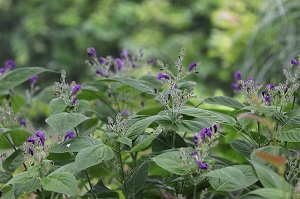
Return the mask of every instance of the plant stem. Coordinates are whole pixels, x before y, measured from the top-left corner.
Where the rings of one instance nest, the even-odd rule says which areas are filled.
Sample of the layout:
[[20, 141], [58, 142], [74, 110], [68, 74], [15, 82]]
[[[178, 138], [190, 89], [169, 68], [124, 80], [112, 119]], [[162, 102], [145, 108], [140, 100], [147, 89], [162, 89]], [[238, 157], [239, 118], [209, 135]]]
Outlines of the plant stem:
[[260, 148], [261, 144], [261, 138], [260, 129], [260, 125], [259, 121], [257, 121], [257, 125], [258, 137], [258, 145]]
[[194, 184], [193, 195], [193, 199], [197, 199], [197, 184]]
[[295, 105], [296, 97], [295, 96], [293, 97], [292, 110], [293, 110]]
[[172, 131], [172, 148], [174, 149], [175, 148], [176, 136], [176, 132], [174, 131]]
[[[43, 188], [41, 185], [42, 199], [45, 199], [45, 193]], [[41, 170], [40, 168], [39, 171], [40, 179], [44, 178], [43, 177]]]
[[[88, 173], [87, 169], [84, 170], [87, 177], [88, 182], [90, 187], [90, 190], [92, 190], [92, 186], [93, 187], [89, 176]], [[94, 194], [93, 196], [92, 194], [93, 198], [95, 198]]]
[[125, 195], [125, 198], [127, 199], [128, 197], [126, 184], [124, 171], [122, 159], [121, 154], [121, 147], [119, 142], [117, 145], [118, 151], [117, 149], [117, 153], [118, 161], [120, 165], [121, 173], [121, 182], [123, 186]]

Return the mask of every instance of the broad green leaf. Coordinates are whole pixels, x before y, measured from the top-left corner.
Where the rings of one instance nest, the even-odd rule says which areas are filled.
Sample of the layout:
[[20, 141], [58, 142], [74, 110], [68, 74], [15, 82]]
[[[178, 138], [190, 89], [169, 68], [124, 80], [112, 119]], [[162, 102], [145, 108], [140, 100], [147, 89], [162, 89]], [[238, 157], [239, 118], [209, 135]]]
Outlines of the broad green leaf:
[[215, 112], [202, 109], [198, 108], [188, 107], [182, 107], [179, 111], [180, 114], [182, 114], [186, 115], [200, 118], [204, 120], [212, 121], [217, 123], [228, 124], [235, 124], [236, 122], [236, 120], [232, 117], [222, 113]]
[[[15, 192], [14, 186], [6, 186], [2, 188], [3, 194], [3, 195], [2, 199], [15, 199], [14, 190]], [[7, 189], [11, 188], [10, 189], [10, 190]]]
[[277, 136], [277, 140], [278, 139], [282, 141], [295, 142], [300, 142], [300, 128], [297, 128], [288, 130], [283, 129]]
[[28, 137], [30, 137], [32, 134], [22, 129], [12, 129], [14, 130], [9, 130], [1, 134], [0, 135], [0, 149], [11, 149], [12, 147], [8, 141], [6, 137], [8, 137], [13, 144], [17, 147], [21, 146], [23, 143], [27, 141]]
[[63, 135], [67, 132], [67, 131], [72, 129], [86, 120], [89, 119], [89, 118], [82, 114], [78, 113], [70, 113], [62, 112], [64, 113], [60, 113], [52, 115], [50, 117], [46, 119], [46, 121], [58, 134]]
[[156, 88], [158, 89], [162, 87], [163, 85], [162, 81], [158, 80], [157, 77], [150, 75], [146, 75], [141, 77], [140, 76], [139, 81], [142, 81], [143, 83], [144, 84], [150, 88], [154, 88], [152, 89]]
[[137, 122], [131, 126], [130, 127], [126, 133], [126, 135], [128, 138], [133, 140], [134, 139], [139, 135], [143, 133], [148, 127], [149, 125], [157, 119], [163, 117], [163, 116], [158, 115], [154, 115], [141, 120]]
[[[273, 188], [260, 188], [262, 189], [258, 189], [250, 192], [245, 196], [252, 195], [257, 195], [261, 196], [266, 199], [287, 199], [291, 198], [291, 192], [286, 192], [282, 190]], [[241, 197], [244, 198], [246, 197]]]
[[[182, 154], [180, 153], [179, 149], [175, 149], [177, 150], [173, 150], [165, 152], [152, 158], [153, 161], [160, 167], [174, 174], [178, 175], [182, 175], [186, 174], [186, 169], [188, 168], [183, 167], [181, 163], [181, 159], [180, 158]], [[185, 148], [186, 154], [189, 154], [193, 152], [194, 150], [190, 148]]]
[[68, 172], [73, 174], [76, 175], [79, 171], [77, 167], [77, 164], [74, 162], [70, 162], [72, 163], [67, 164], [63, 166], [62, 166], [51, 173], [52, 174], [64, 172]]
[[0, 92], [2, 92], [13, 88], [24, 82], [29, 80], [32, 76], [39, 74], [43, 72], [55, 72], [45, 68], [37, 67], [25, 67], [23, 68], [19, 68], [9, 72], [0, 77]]
[[[126, 185], [128, 197], [131, 197], [136, 195], [143, 187], [145, 183], [148, 176], [148, 173], [150, 169], [150, 165], [149, 161], [145, 161], [137, 167], [126, 181]], [[124, 190], [123, 191], [124, 193]]]
[[110, 78], [98, 80], [98, 81], [109, 82], [119, 82], [128, 85], [133, 88], [140, 91], [145, 92], [149, 94], [154, 94], [154, 88], [151, 88], [147, 86], [147, 82], [146, 84], [143, 80], [134, 79], [130, 78], [119, 77], [115, 78]]
[[176, 122], [176, 125], [178, 129], [179, 130], [183, 132], [193, 133], [193, 134], [197, 132], [201, 132], [200, 131], [202, 128], [210, 126], [213, 123], [209, 123], [205, 121], [186, 120], [180, 120], [180, 122], [179, 120], [177, 124]]
[[289, 118], [289, 119], [284, 126], [284, 127], [289, 126], [300, 126], [300, 114], [296, 115], [292, 117]]
[[102, 178], [100, 178], [97, 183], [93, 186], [91, 190], [90, 190], [86, 193], [83, 195], [90, 195], [106, 192], [113, 192], [103, 184]]
[[287, 182], [284, 179], [284, 178], [280, 176], [273, 170], [271, 168], [261, 164], [257, 163], [253, 161], [252, 163], [255, 169], [257, 176], [264, 188], [273, 188], [288, 191], [286, 192], [290, 192], [292, 190], [292, 186]]
[[[152, 149], [152, 151], [156, 153], [159, 152], [170, 149], [174, 148], [173, 147], [171, 143], [173, 138], [171, 133], [165, 133], [167, 134], [161, 133], [157, 138], [153, 140], [151, 145]], [[175, 148], [184, 148], [188, 146], [186, 142], [181, 136], [176, 133], [175, 136]]]
[[26, 183], [19, 183], [15, 184], [15, 189], [14, 193], [17, 198], [21, 198], [19, 197], [26, 193], [30, 193], [35, 191], [40, 188], [40, 184], [38, 180], [37, 179], [33, 179], [31, 180]]
[[241, 109], [242, 108], [246, 106], [235, 99], [230, 97], [224, 96], [214, 96], [216, 97], [212, 97], [206, 98], [202, 100], [204, 103], [213, 104], [221, 105], [233, 108]]
[[86, 148], [90, 147], [94, 145], [101, 145], [102, 143], [102, 142], [94, 138], [87, 136], [80, 136], [69, 139], [63, 143], [62, 143], [50, 150], [51, 153], [57, 153], [74, 152], [78, 152], [83, 149]]
[[271, 155], [284, 155], [285, 157], [289, 157], [289, 151], [284, 148], [285, 147], [279, 146], [276, 150], [276, 147], [272, 146], [265, 146], [267, 147], [262, 147], [255, 150], [251, 153], [250, 157], [251, 161], [255, 161], [256, 163], [270, 165], [267, 163], [262, 159], [255, 154], [255, 152], [259, 151], [260, 152]]
[[79, 170], [82, 170], [98, 164], [104, 161], [112, 159], [114, 156], [114, 154], [112, 150], [109, 146], [103, 145], [96, 145], [86, 148], [82, 149], [77, 155], [75, 159], [75, 161]]
[[57, 173], [51, 174], [41, 179], [42, 186], [45, 190], [55, 192], [64, 194], [68, 195], [73, 196], [77, 195], [77, 184], [75, 176], [71, 173], [65, 172], [60, 172], [62, 173]]
[[9, 156], [4, 160], [2, 165], [3, 169], [11, 171], [15, 171], [25, 160], [24, 161], [24, 156], [25, 156], [22, 150], [19, 149], [15, 151]]
[[78, 112], [85, 112], [83, 111], [88, 112], [93, 112], [93, 110], [91, 107], [90, 108], [89, 101], [85, 100], [78, 100], [79, 102]]
[[28, 171], [23, 171], [25, 172], [20, 173], [15, 176], [10, 180], [5, 184], [7, 185], [11, 184], [24, 183], [28, 183], [30, 181], [39, 177], [39, 175], [37, 171], [39, 168], [39, 166], [37, 165], [35, 166], [33, 166], [29, 168], [28, 167]]
[[125, 136], [122, 136], [118, 137], [116, 141], [121, 143], [124, 144], [128, 145], [131, 149], [132, 145], [132, 140]]
[[236, 151], [246, 157], [250, 157], [251, 153], [255, 148], [252, 144], [245, 140], [234, 140], [230, 142], [230, 146]]
[[253, 167], [249, 165], [234, 165], [236, 166], [232, 166], [219, 169], [211, 171], [204, 175], [205, 176], [209, 177], [209, 181], [213, 188], [218, 191], [234, 191], [247, 188], [249, 186], [253, 184], [258, 180], [255, 174]]
[[51, 112], [54, 114], [60, 113], [64, 111], [65, 110], [67, 106], [62, 98], [56, 98], [51, 100], [49, 105], [50, 107]]
[[154, 139], [158, 137], [158, 135], [163, 131], [160, 129], [156, 129], [156, 130], [149, 135], [150, 136], [145, 136], [145, 138], [131, 149], [130, 152], [138, 152], [146, 148], [151, 144]]

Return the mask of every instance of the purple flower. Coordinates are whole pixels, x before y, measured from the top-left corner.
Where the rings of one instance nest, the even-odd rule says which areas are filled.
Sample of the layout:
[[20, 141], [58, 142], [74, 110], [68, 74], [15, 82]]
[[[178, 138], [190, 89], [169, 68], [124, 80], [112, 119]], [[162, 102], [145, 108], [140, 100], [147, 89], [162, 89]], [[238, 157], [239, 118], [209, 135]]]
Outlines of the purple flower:
[[5, 68], [0, 68], [0, 74], [3, 74], [5, 72]]
[[73, 96], [77, 91], [79, 91], [81, 89], [81, 85], [77, 84], [75, 85], [73, 86], [75, 87], [73, 87], [71, 92]]
[[198, 153], [197, 151], [193, 152], [189, 155], [192, 157], [196, 156]]
[[231, 85], [231, 86], [234, 90], [239, 91], [241, 90], [240, 86], [238, 84], [234, 83], [232, 84]]
[[269, 95], [268, 95], [264, 97], [265, 100], [270, 107], [271, 104], [271, 99]]
[[42, 131], [36, 131], [36, 136], [39, 138], [42, 145], [43, 146], [44, 146], [45, 140], [44, 133], [43, 135]]
[[155, 62], [155, 59], [154, 58], [150, 58], [147, 60], [147, 64], [151, 64]]
[[97, 54], [95, 49], [92, 47], [91, 47], [87, 49], [87, 53], [89, 57], [96, 57], [97, 55], [95, 54]]
[[211, 138], [212, 135], [211, 132], [210, 128], [207, 128], [206, 135], [207, 137]]
[[2, 197], [2, 190], [0, 188], [0, 197]]
[[194, 144], [197, 148], [198, 144], [199, 137], [196, 133], [193, 138], [194, 138]]
[[28, 137], [27, 141], [33, 144], [35, 144], [35, 140], [34, 136], [29, 136], [31, 137]]
[[121, 57], [125, 59], [125, 58], [129, 56], [129, 51], [128, 50], [124, 50], [121, 54]]
[[236, 81], [238, 81], [242, 79], [241, 74], [241, 72], [240, 71], [236, 71], [234, 75]]
[[126, 115], [130, 115], [130, 111], [126, 109], [126, 111], [125, 109], [123, 113]]
[[71, 102], [71, 105], [73, 105], [77, 102], [77, 98], [74, 96]]
[[106, 62], [105, 58], [101, 57], [100, 56], [99, 61], [101, 64], [105, 64]]
[[299, 66], [298, 62], [294, 59], [292, 59], [291, 58], [290, 63], [294, 65]]
[[157, 80], [164, 79], [168, 79], [169, 80], [170, 79], [169, 76], [162, 73], [158, 73], [157, 78], [159, 79]]
[[271, 89], [275, 88], [274, 84], [268, 84], [268, 88]]
[[5, 63], [5, 69], [10, 70], [10, 71], [14, 69], [15, 67], [15, 62], [12, 60], [7, 60]]
[[102, 70], [103, 69], [98, 68], [96, 71], [96, 73], [102, 76], [104, 76], [104, 74]]
[[20, 125], [24, 125], [22, 126], [26, 127], [26, 123], [25, 119], [21, 119], [20, 121]]
[[209, 166], [208, 164], [204, 164], [199, 160], [197, 160], [197, 163], [200, 169], [205, 170], [207, 170]]
[[31, 85], [35, 84], [37, 79], [39, 78], [37, 77], [39, 76], [35, 75], [33, 76], [29, 79], [30, 85]]
[[263, 96], [267, 95], [267, 91], [265, 90], [262, 91], [262, 96]]
[[189, 67], [188, 71], [191, 72], [194, 68], [195, 66], [196, 68], [197, 64], [196, 62], [192, 62], [189, 66]]
[[175, 83], [173, 86], [173, 89], [176, 89], [177, 87], [177, 85]]
[[65, 142], [67, 140], [75, 137], [75, 133], [71, 131], [69, 131], [65, 134], [64, 139]]
[[117, 62], [118, 66], [118, 71], [120, 71], [122, 69], [123, 63], [121, 59], [120, 58], [116, 58], [115, 61]]
[[210, 138], [211, 138], [211, 134], [212, 136], [210, 128], [203, 128], [200, 132], [200, 136], [203, 144], [204, 141], [206, 136]]

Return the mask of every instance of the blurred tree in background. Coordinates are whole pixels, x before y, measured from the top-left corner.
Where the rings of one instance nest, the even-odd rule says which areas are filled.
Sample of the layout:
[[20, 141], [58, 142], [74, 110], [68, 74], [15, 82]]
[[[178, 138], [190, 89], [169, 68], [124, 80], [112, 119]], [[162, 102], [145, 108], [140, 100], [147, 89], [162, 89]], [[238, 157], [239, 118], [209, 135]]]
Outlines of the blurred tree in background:
[[[211, 95], [231, 92], [230, 84], [235, 70], [240, 70], [246, 74], [254, 76], [258, 75], [259, 80], [266, 81], [283, 69], [277, 66], [284, 67], [289, 59], [299, 54], [298, 43], [298, 30], [300, 4], [298, 0], [253, 0], [249, 1], [235, 0], [230, 1], [216, 0], [191, 0], [187, 1], [173, 0], [166, 1], [156, 0], [132, 1], [120, 0], [107, 0], [95, 1], [73, 0], [57, 1], [27, 0], [26, 2], [9, 0], [0, 0], [0, 63], [4, 63], [6, 59], [14, 59], [17, 63], [17, 67], [28, 66], [40, 66], [59, 71], [65, 68], [69, 78], [80, 82], [81, 79], [91, 78], [89, 71], [84, 62], [86, 58], [86, 48], [95, 47], [99, 56], [111, 55], [117, 58], [124, 49], [135, 52], [142, 47], [145, 52], [145, 63], [150, 56], [172, 65], [182, 47], [187, 48], [187, 55], [184, 63], [188, 66], [191, 61], [202, 61], [200, 74], [193, 77], [201, 82], [206, 82], [209, 88], [198, 87], [199, 92]], [[57, 79], [49, 77], [46, 81], [51, 82]]]

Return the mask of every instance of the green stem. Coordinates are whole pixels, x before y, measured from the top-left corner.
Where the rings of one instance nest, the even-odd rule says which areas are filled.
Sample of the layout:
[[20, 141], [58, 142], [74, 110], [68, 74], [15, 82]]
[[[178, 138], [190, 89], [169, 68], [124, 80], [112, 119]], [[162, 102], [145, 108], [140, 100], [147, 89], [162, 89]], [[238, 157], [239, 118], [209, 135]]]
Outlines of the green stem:
[[79, 135], [76, 127], [74, 127], [74, 128], [77, 138]]
[[125, 195], [125, 197], [127, 199], [128, 197], [126, 183], [125, 179], [125, 175], [123, 165], [121, 154], [121, 147], [119, 142], [117, 148], [119, 149], [117, 151], [118, 161], [120, 165], [121, 173], [121, 182], [123, 186]]
[[295, 105], [296, 97], [295, 96], [293, 97], [292, 110], [293, 110]]
[[[88, 182], [90, 187], [90, 190], [92, 190], [93, 186], [90, 179], [87, 169], [84, 170], [87, 177]], [[92, 194], [93, 198], [95, 198], [94, 194], [93, 196]]]
[[[45, 192], [42, 186], [41, 185], [42, 199], [45, 199]], [[44, 178], [43, 177], [41, 170], [40, 168], [39, 171], [40, 179]]]
[[53, 193], [52, 191], [50, 199], [53, 199], [54, 195], [54, 191]]
[[175, 148], [176, 136], [176, 132], [174, 131], [172, 131], [172, 148], [174, 149]]
[[194, 184], [193, 195], [193, 199], [197, 199], [197, 184]]
[[260, 124], [257, 120], [257, 124], [258, 138], [258, 145], [260, 148], [261, 144], [261, 139], [260, 128]]

